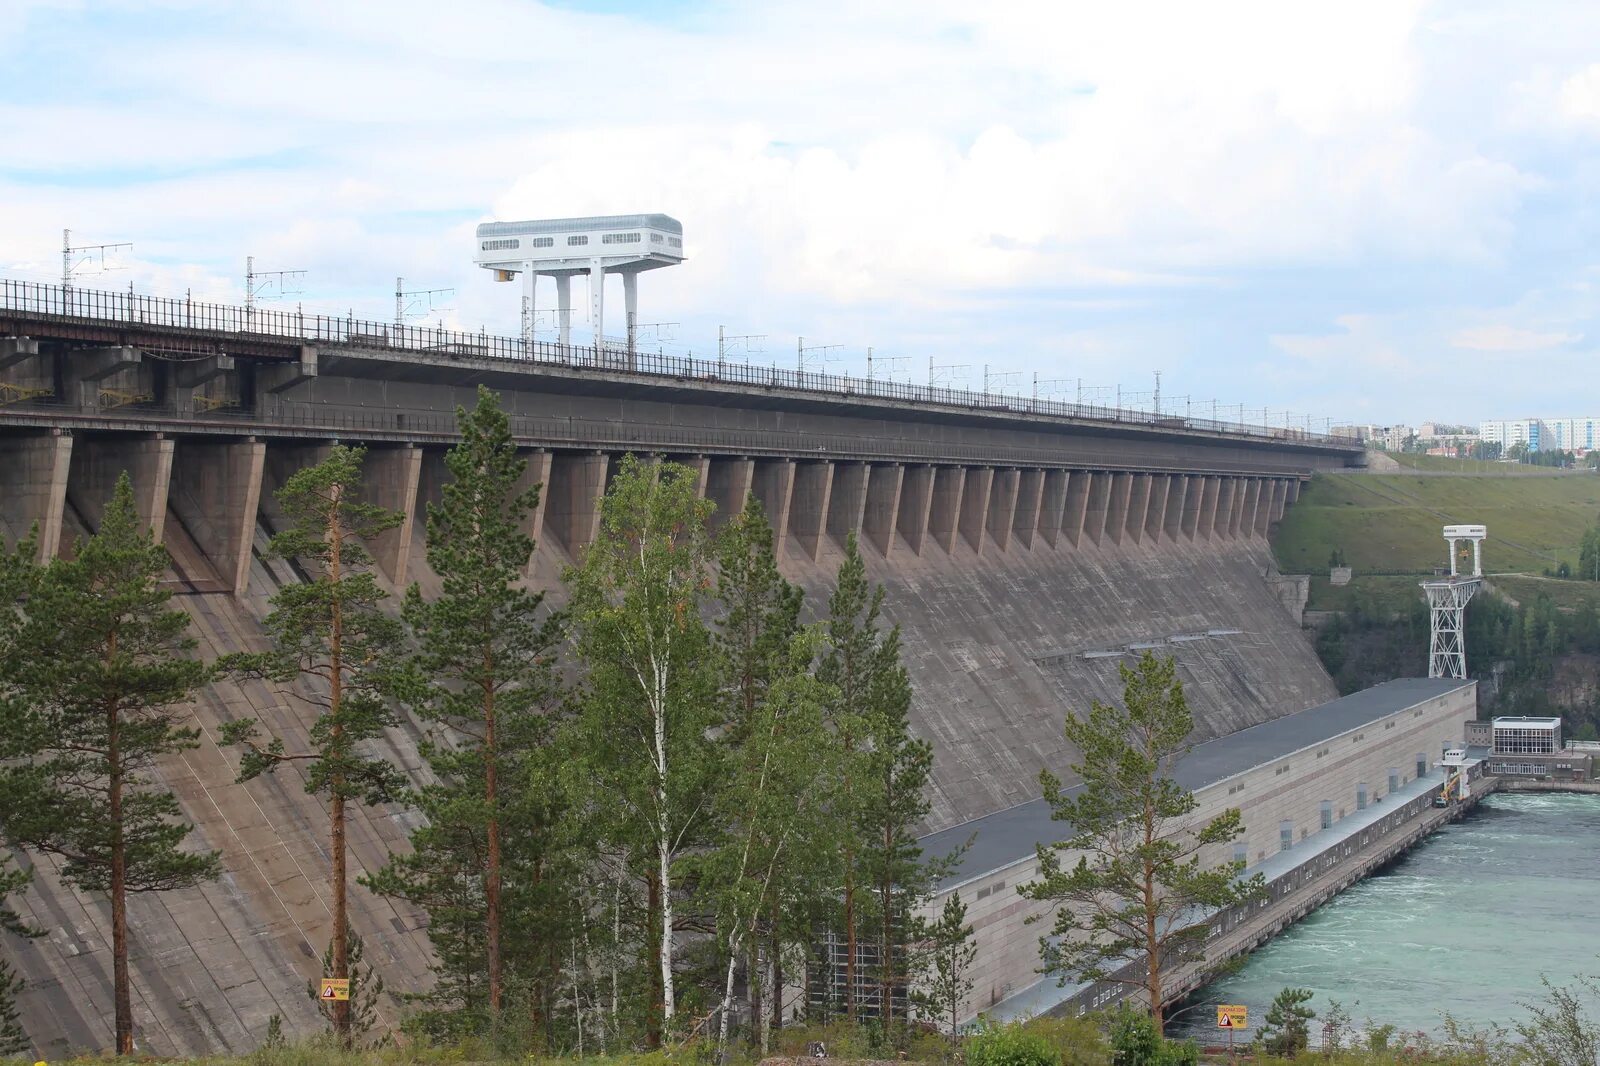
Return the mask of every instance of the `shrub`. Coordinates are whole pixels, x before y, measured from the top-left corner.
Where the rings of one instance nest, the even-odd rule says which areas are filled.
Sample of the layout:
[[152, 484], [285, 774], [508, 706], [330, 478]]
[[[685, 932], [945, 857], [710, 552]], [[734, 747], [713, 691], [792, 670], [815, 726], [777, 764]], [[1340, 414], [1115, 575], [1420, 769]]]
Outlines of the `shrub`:
[[1062, 1059], [1049, 1039], [1043, 1034], [1029, 1029], [1018, 1022], [1004, 1025], [984, 1028], [971, 1038], [966, 1047], [966, 1061], [969, 1066], [1060, 1066]]
[[1031, 1020], [1025, 1027], [1048, 1040], [1063, 1066], [1108, 1066], [1111, 1062], [1110, 1049], [1095, 1017], [1085, 1015], [1072, 1017], [1045, 1017]]

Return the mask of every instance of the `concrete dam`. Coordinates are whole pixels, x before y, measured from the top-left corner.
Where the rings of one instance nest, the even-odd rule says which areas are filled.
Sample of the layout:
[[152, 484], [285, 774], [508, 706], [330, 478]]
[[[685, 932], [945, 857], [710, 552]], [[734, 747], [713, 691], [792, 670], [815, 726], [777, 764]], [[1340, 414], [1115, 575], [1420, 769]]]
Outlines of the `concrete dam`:
[[[928, 834], [949, 834], [1037, 799], [1038, 769], [1066, 770], [1062, 715], [1121, 695], [1116, 665], [1146, 647], [1177, 659], [1203, 742], [1326, 704], [1337, 694], [1298, 625], [1305, 585], [1275, 572], [1265, 536], [1314, 471], [1359, 465], [1359, 446], [1317, 435], [605, 349], [596, 350], [0, 281], [0, 535], [12, 541], [37, 524], [48, 557], [91, 530], [118, 474], [130, 471], [141, 510], [173, 558], [170, 579], [206, 656], [262, 648], [267, 599], [296, 573], [262, 552], [279, 522], [271, 493], [334, 440], [368, 445], [367, 498], [407, 515], [375, 548], [390, 589], [433, 584], [422, 545], [425, 504], [439, 498], [456, 405], [469, 405], [480, 382], [500, 392], [543, 498], [529, 526], [538, 543], [528, 580], [559, 595], [559, 574], [596, 535], [597, 500], [622, 454], [654, 454], [692, 465], [723, 516], [754, 492], [774, 522], [782, 568], [820, 610], [848, 535], [859, 535], [871, 577], [887, 587], [886, 616], [901, 626], [914, 689], [914, 728], [936, 748]], [[221, 723], [251, 715], [285, 738], [304, 737], [309, 711], [259, 683], [216, 685], [194, 709], [203, 745], [161, 766], [202, 846], [221, 850], [225, 875], [212, 885], [131, 900], [135, 1010], [143, 1049], [161, 1055], [250, 1050], [275, 1014], [291, 1036], [322, 1027], [306, 991], [329, 935], [324, 808], [294, 771], [236, 785], [236, 755], [215, 744]], [[48, 937], [0, 944], [25, 979], [24, 1024], [46, 1055], [105, 1045], [111, 1015], [109, 921], [103, 902], [66, 888], [42, 859], [20, 908]], [[357, 887], [351, 895], [355, 927], [392, 992], [426, 988], [431, 954], [420, 914]], [[399, 808], [356, 809], [350, 832], [354, 873], [376, 869], [390, 850], [404, 847], [415, 816]], [[395, 728], [384, 741], [398, 764], [417, 769], [416, 729]]]

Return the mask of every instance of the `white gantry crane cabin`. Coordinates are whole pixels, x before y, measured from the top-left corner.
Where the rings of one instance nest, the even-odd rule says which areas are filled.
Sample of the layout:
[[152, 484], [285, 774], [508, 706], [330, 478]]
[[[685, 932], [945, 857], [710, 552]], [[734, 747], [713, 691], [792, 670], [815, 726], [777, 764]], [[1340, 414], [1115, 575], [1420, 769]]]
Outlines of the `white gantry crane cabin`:
[[684, 261], [682, 224], [666, 214], [619, 215], [484, 223], [477, 226], [476, 264], [494, 272], [495, 280], [509, 282], [521, 274], [523, 282], [523, 334], [525, 342], [533, 342], [536, 280], [541, 275], [556, 279], [559, 341], [564, 347], [571, 344], [571, 278], [585, 274], [589, 279], [590, 317], [597, 353], [604, 353], [604, 277], [611, 272], [623, 277], [626, 312], [626, 347], [630, 360], [637, 346], [637, 277], [643, 271], [676, 265]]
[[[1487, 538], [1485, 525], [1446, 525], [1442, 531], [1449, 550], [1449, 573], [1421, 583], [1429, 602], [1431, 627], [1428, 677], [1433, 678], [1465, 678], [1464, 613], [1466, 605], [1482, 585], [1481, 544]], [[1471, 544], [1471, 574], [1461, 573], [1467, 554], [1461, 544]]]

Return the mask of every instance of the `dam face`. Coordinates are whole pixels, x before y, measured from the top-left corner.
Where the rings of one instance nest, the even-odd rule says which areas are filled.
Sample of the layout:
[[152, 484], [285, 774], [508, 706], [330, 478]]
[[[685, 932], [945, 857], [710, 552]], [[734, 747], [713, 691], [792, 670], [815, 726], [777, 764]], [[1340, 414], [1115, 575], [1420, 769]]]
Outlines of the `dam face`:
[[[471, 404], [480, 382], [500, 391], [543, 497], [527, 529], [539, 542], [528, 579], [560, 596], [560, 573], [595, 537], [599, 498], [623, 454], [658, 455], [691, 465], [722, 516], [754, 492], [774, 524], [781, 567], [821, 612], [848, 536], [858, 536], [871, 578], [887, 587], [886, 618], [901, 626], [914, 691], [913, 728], [935, 746], [930, 835], [1036, 800], [1039, 769], [1067, 772], [1062, 716], [1121, 694], [1116, 665], [1144, 648], [1176, 658], [1202, 741], [1333, 700], [1334, 689], [1299, 627], [1299, 586], [1275, 574], [1265, 536], [1313, 471], [1357, 464], [1357, 448], [1322, 438], [1237, 433], [1176, 418], [1132, 422], [1088, 409], [961, 405], [951, 396], [886, 394], [775, 372], [769, 383], [725, 379], [700, 364], [649, 368], [575, 351], [519, 360], [469, 345], [411, 347], [355, 330], [336, 338], [173, 323], [159, 307], [115, 316], [0, 299], [0, 429], [0, 535], [11, 541], [37, 525], [48, 557], [94, 529], [117, 475], [129, 471], [141, 511], [173, 558], [170, 579], [205, 657], [261, 647], [268, 598], [296, 574], [262, 552], [280, 521], [271, 493], [336, 440], [368, 445], [367, 498], [405, 513], [407, 522], [374, 546], [380, 572], [391, 590], [437, 587], [423, 554], [425, 504], [439, 498], [457, 405]], [[194, 707], [202, 744], [160, 768], [196, 827], [195, 846], [221, 850], [225, 875], [213, 885], [130, 900], [136, 1020], [143, 1050], [165, 1055], [251, 1050], [274, 1014], [291, 1036], [322, 1028], [305, 990], [329, 936], [324, 809], [292, 767], [246, 785], [234, 784], [236, 757], [215, 744], [222, 723], [252, 715], [293, 744], [309, 727], [307, 709], [255, 682], [214, 686]], [[111, 1017], [109, 919], [102, 902], [66, 888], [45, 859], [20, 909], [50, 935], [2, 945], [25, 979], [24, 1022], [43, 1056], [105, 1045]], [[428, 986], [430, 953], [421, 914], [355, 887], [352, 921], [392, 992]], [[350, 827], [353, 874], [374, 870], [407, 840], [416, 816], [398, 808], [356, 808]], [[419, 771], [416, 727], [392, 729], [383, 743], [398, 766]]]

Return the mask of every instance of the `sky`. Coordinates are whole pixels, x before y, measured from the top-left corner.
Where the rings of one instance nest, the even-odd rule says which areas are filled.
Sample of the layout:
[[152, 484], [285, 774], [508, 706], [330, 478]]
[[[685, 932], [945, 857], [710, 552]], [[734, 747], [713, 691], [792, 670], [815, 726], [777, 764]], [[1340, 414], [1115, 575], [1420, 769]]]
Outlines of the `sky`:
[[518, 331], [519, 291], [471, 264], [474, 225], [483, 220], [662, 211], [684, 223], [687, 262], [640, 279], [640, 318], [648, 345], [714, 356], [717, 332], [764, 337], [738, 348], [739, 357], [794, 366], [798, 336], [819, 347], [810, 368], [862, 374], [870, 345], [877, 373], [954, 384], [1066, 397], [1148, 403], [1159, 370], [1165, 410], [1246, 412], [1249, 421], [1409, 422], [1600, 414], [1600, 4], [1535, 0], [1141, 3], [808, 0], [804, 3], [278, 0], [274, 3], [0, 1], [0, 278], [58, 281], [63, 227], [80, 243], [132, 242], [101, 274], [87, 261], [77, 285], [240, 302], [247, 255], [261, 268], [307, 271], [285, 304], [376, 319], [393, 318], [395, 277], [417, 289], [448, 288], [428, 320], [510, 334]]

